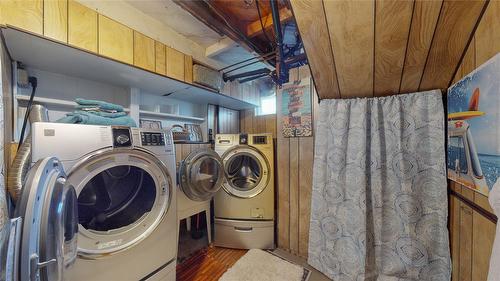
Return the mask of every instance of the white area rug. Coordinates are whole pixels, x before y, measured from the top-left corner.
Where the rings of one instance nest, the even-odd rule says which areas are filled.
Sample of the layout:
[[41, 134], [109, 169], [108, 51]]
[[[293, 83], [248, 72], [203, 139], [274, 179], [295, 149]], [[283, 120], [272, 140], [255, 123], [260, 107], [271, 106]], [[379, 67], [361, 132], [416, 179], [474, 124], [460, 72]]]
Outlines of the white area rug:
[[218, 281], [300, 281], [304, 281], [308, 279], [310, 271], [302, 267], [287, 261], [270, 253], [257, 249], [253, 249], [249, 251], [234, 264]]

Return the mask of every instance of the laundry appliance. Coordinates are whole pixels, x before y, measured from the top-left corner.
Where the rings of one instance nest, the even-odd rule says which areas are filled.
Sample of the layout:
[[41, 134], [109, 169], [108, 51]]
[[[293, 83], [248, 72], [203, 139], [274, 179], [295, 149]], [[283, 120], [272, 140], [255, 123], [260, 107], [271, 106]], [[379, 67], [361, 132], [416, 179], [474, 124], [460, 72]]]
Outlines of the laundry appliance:
[[66, 183], [74, 187], [77, 199], [78, 219], [78, 257], [73, 265], [65, 274], [65, 280], [175, 280], [175, 270], [177, 250], [177, 231], [175, 153], [171, 133], [167, 131], [122, 127], [73, 124], [45, 123], [34, 123], [32, 127], [32, 157], [33, 161], [47, 157], [58, 157], [67, 175]]
[[7, 244], [7, 256], [4, 264], [0, 264], [4, 275], [2, 280], [12, 281], [25, 280], [31, 280], [35, 281], [44, 280], [62, 281], [67, 268], [73, 264], [77, 256], [77, 231], [78, 227], [77, 200], [75, 189], [67, 182], [67, 178], [61, 163], [55, 158], [49, 157], [40, 160], [32, 167], [27, 176], [22, 190], [18, 199], [13, 218], [10, 222]]
[[208, 242], [211, 243], [210, 210], [210, 202], [212, 198], [220, 189], [224, 180], [224, 170], [222, 160], [218, 154], [207, 145], [189, 144], [182, 144], [183, 148], [176, 150], [178, 165], [178, 181], [180, 190], [177, 193], [177, 203], [178, 217], [179, 221], [187, 218], [188, 230], [190, 226], [190, 217], [201, 212], [205, 211], [207, 226]]
[[272, 134], [265, 133], [263, 134], [220, 134], [216, 136], [215, 150], [222, 158], [225, 174], [225, 180], [221, 189], [214, 198], [215, 230], [214, 244], [219, 246], [244, 249], [257, 248], [265, 249], [274, 248], [274, 224], [275, 218], [274, 197], [274, 150]]

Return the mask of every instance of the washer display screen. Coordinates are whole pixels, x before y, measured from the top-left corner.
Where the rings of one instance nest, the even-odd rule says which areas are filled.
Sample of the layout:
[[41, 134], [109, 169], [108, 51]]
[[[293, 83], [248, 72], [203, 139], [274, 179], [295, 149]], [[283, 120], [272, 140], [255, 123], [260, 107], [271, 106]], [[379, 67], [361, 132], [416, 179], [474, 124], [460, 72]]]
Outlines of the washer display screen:
[[79, 222], [85, 229], [99, 231], [107, 231], [127, 226], [134, 223], [146, 214], [151, 211], [155, 201], [156, 193], [155, 182], [149, 173], [139, 167], [126, 165], [120, 165], [104, 170], [92, 178], [82, 189], [78, 197], [78, 204]]

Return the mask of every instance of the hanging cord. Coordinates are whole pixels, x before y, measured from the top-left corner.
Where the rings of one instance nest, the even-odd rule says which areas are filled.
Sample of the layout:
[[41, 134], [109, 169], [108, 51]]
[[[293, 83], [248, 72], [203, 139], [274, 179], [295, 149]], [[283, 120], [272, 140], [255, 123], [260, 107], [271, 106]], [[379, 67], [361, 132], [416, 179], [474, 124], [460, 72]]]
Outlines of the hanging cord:
[[[255, 1], [259, 18], [259, 20], [262, 30], [264, 36], [269, 43], [271, 47], [272, 50], [274, 50], [274, 41], [270, 40], [270, 38], [268, 36], [263, 23], [260, 9], [260, 5], [258, 1], [259, 0], [257, 0]], [[270, 0], [272, 1], [274, 0]], [[267, 20], [266, 21], [267, 23]]]
[[32, 91], [29, 99], [24, 118], [19, 141], [18, 149], [18, 151], [21, 146], [24, 140], [25, 130], [26, 132], [26, 126], [28, 121], [32, 106], [37, 86], [37, 78], [32, 76], [31, 75], [28, 79], [28, 80], [32, 87]]

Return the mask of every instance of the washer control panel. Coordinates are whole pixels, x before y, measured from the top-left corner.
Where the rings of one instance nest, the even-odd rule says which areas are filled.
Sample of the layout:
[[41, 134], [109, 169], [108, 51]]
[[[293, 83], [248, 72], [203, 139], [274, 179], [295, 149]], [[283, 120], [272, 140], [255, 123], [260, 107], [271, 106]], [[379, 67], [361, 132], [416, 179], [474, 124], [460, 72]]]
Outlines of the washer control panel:
[[142, 145], [145, 146], [164, 146], [165, 144], [165, 138], [163, 133], [157, 132], [141, 132], [141, 137]]

